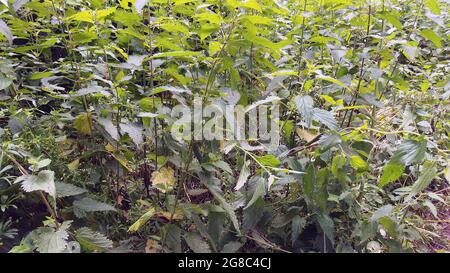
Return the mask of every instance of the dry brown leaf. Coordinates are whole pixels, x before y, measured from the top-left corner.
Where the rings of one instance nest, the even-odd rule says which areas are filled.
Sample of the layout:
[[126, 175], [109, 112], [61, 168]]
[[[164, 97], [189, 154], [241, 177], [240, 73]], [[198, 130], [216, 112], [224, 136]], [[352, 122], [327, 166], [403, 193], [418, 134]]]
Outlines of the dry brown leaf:
[[159, 253], [161, 249], [161, 248], [160, 244], [156, 241], [152, 239], [148, 239], [146, 245], [145, 249], [145, 253]]

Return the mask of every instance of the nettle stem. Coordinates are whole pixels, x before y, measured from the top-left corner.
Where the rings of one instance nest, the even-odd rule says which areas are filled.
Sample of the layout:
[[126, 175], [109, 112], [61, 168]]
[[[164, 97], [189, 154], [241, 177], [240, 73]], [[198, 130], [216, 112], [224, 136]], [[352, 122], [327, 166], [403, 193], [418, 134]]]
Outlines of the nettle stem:
[[[358, 83], [355, 91], [352, 97], [350, 106], [354, 107], [359, 97], [360, 88], [362, 83], [364, 72], [364, 67], [366, 59], [364, 55], [361, 60], [361, 64], [360, 66]], [[370, 29], [371, 17], [372, 8], [371, 1], [369, 1], [368, 21], [367, 22], [366, 36], [364, 39], [364, 48], [368, 47], [367, 46], [368, 37], [370, 33]], [[347, 123], [347, 127], [350, 126], [354, 110], [354, 108], [351, 108], [349, 118]], [[347, 116], [348, 110], [346, 110], [343, 119], [341, 123], [341, 128], [345, 122]]]

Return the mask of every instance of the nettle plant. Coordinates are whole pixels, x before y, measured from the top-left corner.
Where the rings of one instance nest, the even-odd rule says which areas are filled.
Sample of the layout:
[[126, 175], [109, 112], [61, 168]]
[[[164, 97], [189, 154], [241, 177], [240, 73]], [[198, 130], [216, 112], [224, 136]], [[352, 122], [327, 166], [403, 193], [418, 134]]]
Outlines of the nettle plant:
[[[448, 240], [442, 234], [443, 223], [448, 216], [449, 147], [449, 96], [448, 1], [430, 0], [405, 1], [271, 0], [39, 0], [2, 0], [0, 4], [0, 250], [14, 252], [255, 252], [389, 252], [449, 250]], [[266, 121], [279, 137], [275, 146], [266, 146], [261, 135], [245, 123], [234, 123], [227, 129], [225, 120], [216, 119], [226, 106], [240, 106], [249, 115], [241, 120]], [[205, 139], [197, 125], [208, 125], [209, 130], [222, 132], [222, 138]], [[185, 119], [172, 112], [178, 105], [192, 110]], [[243, 138], [227, 137], [225, 133], [237, 129], [247, 132]], [[263, 106], [276, 106], [279, 112], [250, 112]], [[202, 111], [202, 105], [213, 106], [217, 111]], [[239, 114], [225, 116], [229, 122]]]

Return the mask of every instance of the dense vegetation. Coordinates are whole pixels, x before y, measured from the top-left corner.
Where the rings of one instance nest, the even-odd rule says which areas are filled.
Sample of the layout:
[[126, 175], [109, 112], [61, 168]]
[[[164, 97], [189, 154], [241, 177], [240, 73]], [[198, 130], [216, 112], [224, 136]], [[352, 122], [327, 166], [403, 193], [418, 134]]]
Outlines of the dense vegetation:
[[[450, 251], [449, 124], [450, 69], [448, 0], [284, 0], [0, 0], [0, 252], [395, 252], [433, 252]], [[272, 118], [279, 126], [280, 142], [274, 149], [265, 149], [257, 138], [214, 140], [175, 138], [171, 131], [181, 125], [161, 107], [192, 106], [197, 96], [207, 105], [238, 104], [248, 109], [263, 105], [279, 105], [279, 119]]]

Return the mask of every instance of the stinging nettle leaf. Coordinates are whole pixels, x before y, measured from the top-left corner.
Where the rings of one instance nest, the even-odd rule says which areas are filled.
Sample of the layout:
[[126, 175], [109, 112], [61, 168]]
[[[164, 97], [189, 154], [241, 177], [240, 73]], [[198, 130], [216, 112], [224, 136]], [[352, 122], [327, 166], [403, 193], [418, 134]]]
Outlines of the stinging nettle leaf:
[[437, 172], [435, 167], [433, 163], [427, 162], [424, 163], [423, 169], [420, 175], [417, 180], [413, 185], [409, 196], [411, 197], [416, 195], [423, 191], [432, 181], [437, 175]]
[[257, 200], [265, 195], [266, 191], [265, 179], [261, 178], [257, 181], [256, 187], [251, 199], [248, 203], [244, 208], [244, 210], [252, 206]]
[[63, 252], [66, 248], [68, 244], [67, 240], [69, 235], [65, 228], [59, 228], [56, 232], [53, 228], [47, 227], [43, 227], [38, 229], [34, 237], [34, 242], [38, 251], [41, 253], [59, 253]]
[[143, 143], [143, 129], [141, 125], [136, 123], [129, 123], [127, 124], [121, 123], [120, 126], [121, 131], [126, 134], [128, 134], [135, 144], [138, 146]]
[[396, 161], [401, 163], [406, 166], [414, 163], [418, 163], [422, 161], [425, 155], [426, 147], [426, 140], [423, 139], [418, 141], [416, 140], [407, 140], [400, 144], [396, 152], [395, 152], [391, 161]]
[[403, 164], [395, 162], [396, 161], [391, 161], [384, 166], [381, 177], [378, 184], [381, 187], [383, 187], [390, 183], [395, 181], [399, 179], [403, 173], [405, 168]]
[[87, 197], [84, 197], [84, 198], [77, 200], [76, 199], [73, 203], [74, 211], [77, 217], [84, 217], [87, 211], [88, 212], [99, 212], [112, 211], [116, 211], [114, 207], [106, 203], [100, 202], [91, 198]]
[[98, 232], [96, 232], [86, 227], [84, 227], [77, 230], [76, 231], [74, 236], [75, 238], [78, 242], [83, 250], [92, 252], [95, 251], [105, 251], [113, 247], [113, 242], [110, 240], [104, 235]]
[[322, 109], [316, 108], [314, 108], [312, 112], [312, 118], [313, 120], [321, 123], [328, 127], [329, 129], [333, 130], [337, 130], [338, 128], [338, 124], [332, 113], [328, 111]]
[[311, 127], [313, 116], [314, 102], [311, 96], [296, 96], [294, 99], [295, 104], [297, 108], [297, 109], [306, 123], [307, 127]]
[[87, 190], [76, 186], [74, 185], [62, 182], [55, 182], [56, 192], [56, 196], [60, 198], [79, 195], [87, 192]]
[[49, 170], [42, 170], [36, 175], [25, 175], [20, 177], [16, 179], [15, 183], [21, 182], [22, 189], [27, 192], [39, 191], [43, 191], [54, 197], [56, 196], [56, 192], [54, 178], [54, 172]]
[[184, 234], [184, 238], [189, 247], [193, 250], [194, 253], [210, 253], [211, 249], [209, 245], [198, 233], [190, 232], [185, 235]]

